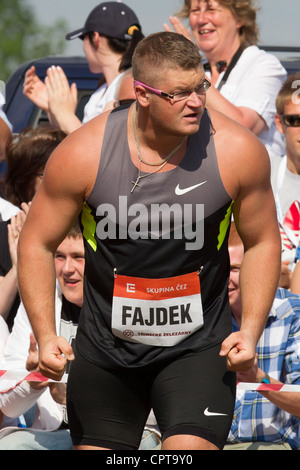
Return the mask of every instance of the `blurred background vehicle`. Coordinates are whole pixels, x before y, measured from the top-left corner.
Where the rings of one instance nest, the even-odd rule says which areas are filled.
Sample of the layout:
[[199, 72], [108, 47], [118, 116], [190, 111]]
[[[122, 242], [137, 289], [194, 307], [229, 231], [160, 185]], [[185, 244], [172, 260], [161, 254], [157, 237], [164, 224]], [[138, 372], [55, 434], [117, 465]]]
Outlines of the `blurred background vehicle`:
[[[93, 91], [98, 87], [101, 75], [96, 75], [90, 72], [86, 58], [83, 56], [48, 56], [24, 63], [15, 70], [6, 83], [6, 104], [5, 109], [7, 116], [13, 127], [13, 132], [17, 133], [22, 129], [28, 125], [35, 128], [41, 125], [48, 125], [48, 119], [46, 113], [33, 104], [23, 93], [23, 84], [26, 71], [33, 65], [36, 67], [36, 72], [40, 79], [44, 80], [48, 68], [53, 65], [62, 67], [70, 83], [76, 82], [78, 91], [78, 102], [76, 114], [80, 120], [82, 120], [84, 107]], [[289, 74], [292, 74], [300, 70], [300, 47], [262, 46], [263, 49], [277, 56]]]
[[6, 83], [6, 102], [5, 111], [7, 116], [13, 127], [13, 132], [17, 133], [26, 126], [30, 126], [35, 128], [41, 125], [47, 125], [48, 121], [47, 114], [31, 102], [23, 93], [23, 84], [26, 71], [34, 64], [38, 76], [42, 81], [45, 78], [47, 69], [53, 65], [62, 67], [67, 77], [70, 84], [74, 82], [77, 84], [78, 94], [78, 102], [76, 114], [80, 120], [82, 120], [84, 107], [93, 91], [95, 91], [98, 86], [101, 75], [97, 75], [90, 72], [86, 58], [82, 56], [49, 56], [24, 63], [15, 70]]

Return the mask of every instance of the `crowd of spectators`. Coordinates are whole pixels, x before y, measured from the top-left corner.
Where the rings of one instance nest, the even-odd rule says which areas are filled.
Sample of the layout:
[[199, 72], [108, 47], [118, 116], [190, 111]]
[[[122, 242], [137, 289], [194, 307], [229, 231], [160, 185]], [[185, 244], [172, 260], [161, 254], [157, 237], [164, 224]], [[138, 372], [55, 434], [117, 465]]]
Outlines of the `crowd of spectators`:
[[[212, 85], [207, 92], [206, 109], [217, 109], [249, 129], [265, 144], [270, 156], [270, 176], [275, 199], [282, 242], [282, 269], [276, 297], [263, 335], [257, 347], [257, 360], [253, 369], [238, 375], [238, 381], [277, 384], [286, 383], [300, 386], [300, 267], [299, 258], [300, 208], [300, 100], [293, 99], [293, 83], [300, 80], [300, 73], [289, 77], [278, 59], [257, 46], [259, 34], [256, 19], [256, 11], [251, 0], [240, 2], [236, 0], [183, 0], [182, 10], [165, 24], [164, 29], [182, 34], [196, 43], [203, 60], [207, 78]], [[24, 95], [48, 113], [49, 126], [36, 129], [26, 128], [17, 136], [5, 114], [4, 97], [0, 94], [0, 167], [1, 176], [0, 223], [0, 369], [37, 371], [37, 348], [24, 307], [18, 293], [17, 268], [17, 251], [18, 239], [51, 152], [72, 132], [97, 115], [124, 104], [128, 105], [135, 100], [131, 63], [131, 57], [136, 46], [143, 37], [142, 28], [134, 12], [126, 7], [126, 31], [123, 17], [117, 17], [120, 10], [120, 2], [108, 2], [99, 5], [91, 12], [82, 28], [67, 35], [68, 41], [80, 37], [92, 72], [102, 74], [102, 82], [87, 105], [82, 124], [76, 116], [77, 92], [75, 84], [70, 86], [63, 70], [54, 66], [48, 70], [45, 82], [40, 81], [33, 66], [27, 72], [24, 84]], [[1, 416], [0, 449], [72, 449], [65, 410], [65, 385], [33, 382], [8, 382], [4, 380], [0, 383], [0, 400]], [[300, 422], [299, 393], [271, 391], [238, 391], [234, 418], [226, 449], [265, 449], [296, 450], [300, 448]], [[82, 298], [84, 270], [84, 253], [81, 233], [77, 225], [58, 248], [54, 259], [57, 277], [56, 300], [57, 329], [64, 325], [63, 333], [70, 342], [74, 341]], [[239, 269], [243, 256], [243, 246], [233, 223], [229, 243], [230, 267], [229, 300], [232, 311], [233, 328], [238, 330], [240, 319]], [[144, 448], [159, 449], [160, 434], [155, 425], [147, 427]], [[76, 282], [79, 295], [74, 297], [74, 288], [67, 287]], [[189, 19], [189, 29], [184, 25], [180, 18]]]

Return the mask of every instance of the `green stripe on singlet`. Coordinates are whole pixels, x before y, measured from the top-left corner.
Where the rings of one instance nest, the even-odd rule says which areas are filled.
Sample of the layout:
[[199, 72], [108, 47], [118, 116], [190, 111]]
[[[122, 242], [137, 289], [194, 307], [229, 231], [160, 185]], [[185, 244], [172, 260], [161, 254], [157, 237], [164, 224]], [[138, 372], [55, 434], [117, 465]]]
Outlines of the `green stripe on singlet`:
[[[97, 242], [95, 238], [96, 226], [96, 222], [92, 214], [92, 210], [91, 209], [85, 201], [81, 215], [81, 220], [83, 228], [83, 235], [88, 244], [92, 247], [92, 248], [96, 253], [97, 247]], [[221, 221], [219, 229], [218, 242], [217, 249], [220, 250], [224, 241], [231, 219], [233, 200], [227, 211], [223, 220]]]
[[83, 228], [83, 235], [88, 244], [92, 247], [92, 248], [96, 253], [97, 247], [97, 242], [94, 236], [96, 231], [96, 222], [91, 212], [92, 212], [91, 208], [90, 208], [86, 202], [85, 202], [83, 206], [83, 209], [81, 215], [81, 220]]
[[223, 220], [221, 221], [219, 229], [218, 241], [218, 245], [217, 247], [218, 251], [220, 250], [222, 246], [227, 233], [227, 231], [231, 221], [232, 207], [234, 201], [232, 201], [227, 211]]

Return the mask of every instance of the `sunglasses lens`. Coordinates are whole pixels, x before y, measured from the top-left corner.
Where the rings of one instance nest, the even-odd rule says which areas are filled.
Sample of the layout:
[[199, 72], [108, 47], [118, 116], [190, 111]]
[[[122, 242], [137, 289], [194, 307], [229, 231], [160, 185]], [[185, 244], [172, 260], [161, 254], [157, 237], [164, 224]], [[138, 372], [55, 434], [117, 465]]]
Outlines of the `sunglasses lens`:
[[285, 125], [289, 127], [300, 127], [300, 115], [283, 115], [283, 120]]

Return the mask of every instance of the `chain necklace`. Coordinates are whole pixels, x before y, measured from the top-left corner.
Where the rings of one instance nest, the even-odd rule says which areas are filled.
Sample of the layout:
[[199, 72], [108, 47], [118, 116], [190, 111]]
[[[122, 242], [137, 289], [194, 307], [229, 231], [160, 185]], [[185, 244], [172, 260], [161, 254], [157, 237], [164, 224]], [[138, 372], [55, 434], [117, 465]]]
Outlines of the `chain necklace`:
[[[175, 147], [168, 156], [164, 158], [161, 162], [157, 163], [148, 163], [143, 160], [141, 154], [140, 147], [138, 139], [135, 121], [136, 111], [136, 102], [133, 108], [132, 116], [132, 120], [134, 133], [139, 160], [139, 164], [138, 175], [136, 181], [132, 181], [133, 186], [131, 190], [132, 194], [134, 190], [139, 184], [140, 179], [144, 178], [153, 174], [157, 172], [162, 169], [179, 149], [183, 144], [187, 138], [186, 135], [180, 143], [180, 144]], [[146, 174], [141, 175], [141, 164], [142, 162], [147, 165], [152, 166], [159, 166], [155, 170]]]

